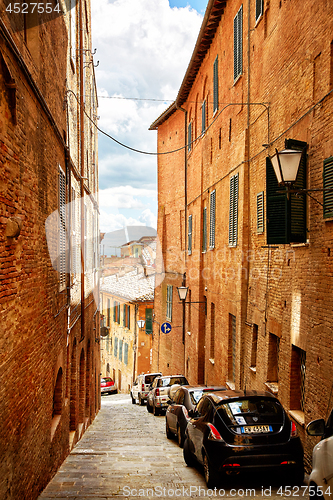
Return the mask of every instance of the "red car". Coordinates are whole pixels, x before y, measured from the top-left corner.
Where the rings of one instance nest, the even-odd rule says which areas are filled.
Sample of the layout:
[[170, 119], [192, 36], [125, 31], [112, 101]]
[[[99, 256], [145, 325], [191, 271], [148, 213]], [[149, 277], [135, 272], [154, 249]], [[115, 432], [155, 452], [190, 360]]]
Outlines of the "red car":
[[101, 392], [102, 394], [109, 393], [117, 393], [117, 387], [113, 380], [109, 377], [104, 377], [102, 378], [101, 379]]

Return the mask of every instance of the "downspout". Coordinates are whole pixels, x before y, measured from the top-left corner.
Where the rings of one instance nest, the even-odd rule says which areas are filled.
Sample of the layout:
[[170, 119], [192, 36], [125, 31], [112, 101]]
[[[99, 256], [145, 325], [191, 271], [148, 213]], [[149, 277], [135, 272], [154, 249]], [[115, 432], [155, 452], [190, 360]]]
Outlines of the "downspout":
[[80, 96], [80, 157], [81, 162], [80, 177], [81, 205], [81, 337], [81, 341], [83, 340], [85, 333], [85, 261], [85, 257], [84, 253], [85, 249], [85, 215], [84, 192], [84, 161], [85, 157], [84, 152], [84, 98], [83, 94], [84, 90], [83, 80], [84, 76], [83, 59], [83, 0], [80, 0], [79, 5], [79, 60]]
[[134, 327], [134, 338], [133, 353], [134, 357], [133, 362], [133, 384], [135, 380], [136, 364], [137, 344], [137, 318], [138, 308], [138, 304], [135, 304], [135, 308]]
[[[186, 286], [186, 275], [187, 253], [187, 192], [187, 151], [188, 147], [187, 140], [188, 140], [187, 133], [187, 111], [176, 103], [176, 108], [184, 112], [184, 135], [185, 139], [184, 158], [184, 198], [185, 212], [184, 219], [185, 217], [184, 244], [184, 270], [183, 277], [182, 286]], [[183, 301], [183, 319], [182, 338], [182, 342], [184, 347], [184, 351], [183, 362], [184, 362], [183, 369], [183, 373], [185, 373], [186, 362], [185, 358], [186, 354], [185, 339], [185, 301]]]

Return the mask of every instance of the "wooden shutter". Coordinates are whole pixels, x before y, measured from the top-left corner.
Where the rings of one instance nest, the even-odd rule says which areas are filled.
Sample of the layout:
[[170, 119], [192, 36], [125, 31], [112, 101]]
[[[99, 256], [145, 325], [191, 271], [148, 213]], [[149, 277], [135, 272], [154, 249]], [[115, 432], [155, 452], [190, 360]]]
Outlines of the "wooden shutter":
[[[291, 194], [288, 206], [290, 226], [290, 237], [289, 242], [299, 243], [302, 242], [306, 242], [306, 193], [302, 194]], [[286, 149], [296, 149], [303, 150], [303, 154], [301, 158], [300, 164], [296, 180], [293, 187], [296, 189], [306, 189], [306, 166], [307, 160], [306, 149], [307, 143], [291, 139], [287, 139], [285, 142]]]
[[264, 192], [261, 192], [257, 194], [257, 233], [263, 233], [264, 231]]
[[116, 303], [114, 300], [113, 311], [113, 320], [115, 324], [117, 320], [117, 308]]
[[238, 231], [238, 197], [239, 183], [238, 179], [239, 177], [237, 173], [236, 175], [231, 177], [230, 182], [230, 189], [229, 212], [229, 247], [237, 247]]
[[146, 334], [152, 334], [153, 332], [153, 322], [152, 313], [152, 309], [146, 308], [145, 313], [145, 330]]
[[[333, 157], [324, 160], [323, 169], [323, 188], [326, 189], [330, 188], [333, 189]], [[324, 192], [323, 199], [323, 214], [324, 218], [329, 218], [333, 217], [333, 191], [329, 192]]]
[[215, 247], [215, 233], [216, 213], [216, 192], [215, 190], [211, 192], [210, 197], [210, 229], [209, 242], [209, 246], [211, 249]]
[[114, 356], [117, 357], [118, 353], [118, 339], [119, 338], [115, 337], [114, 348]]
[[202, 251], [205, 252], [207, 251], [207, 209], [208, 208], [204, 207], [203, 212], [203, 225], [202, 244]]
[[192, 215], [189, 215], [188, 222], [188, 255], [191, 255], [192, 251]]
[[289, 239], [288, 234], [288, 222], [287, 197], [285, 193], [276, 193], [284, 188], [279, 187], [275, 173], [270, 158], [266, 157], [266, 198], [267, 230], [267, 244], [283, 244], [287, 243]]
[[218, 56], [217, 56], [214, 62], [213, 71], [213, 106], [214, 114], [218, 109], [219, 105], [218, 100]]
[[234, 19], [234, 80], [238, 79], [238, 76], [242, 74], [242, 36], [243, 14], [242, 5]]
[[130, 305], [128, 305], [127, 308], [127, 328], [130, 329]]
[[188, 126], [188, 151], [191, 151], [192, 147], [192, 123], [190, 122]]
[[59, 280], [61, 289], [65, 288], [66, 284], [66, 180], [64, 172], [59, 168]]
[[122, 352], [123, 344], [123, 340], [119, 339], [119, 360], [122, 361]]
[[128, 363], [128, 345], [126, 342], [124, 345], [124, 362], [126, 366]]
[[205, 99], [202, 105], [202, 133], [205, 132], [206, 128], [206, 101]]
[[261, 16], [262, 16], [263, 12], [263, 0], [256, 0], [256, 18], [255, 16], [256, 21], [256, 23]]
[[126, 304], [123, 304], [123, 326], [126, 327]]

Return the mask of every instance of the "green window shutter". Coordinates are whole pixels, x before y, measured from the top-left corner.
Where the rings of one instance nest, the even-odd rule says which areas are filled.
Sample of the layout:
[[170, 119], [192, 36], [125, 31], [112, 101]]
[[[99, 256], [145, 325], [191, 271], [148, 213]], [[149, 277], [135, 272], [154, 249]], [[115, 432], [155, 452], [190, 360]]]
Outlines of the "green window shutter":
[[189, 215], [188, 222], [188, 255], [191, 255], [192, 251], [192, 215]]
[[126, 327], [126, 304], [123, 304], [123, 326]]
[[130, 305], [128, 305], [127, 308], [127, 328], [130, 329]]
[[124, 345], [124, 362], [126, 366], [128, 363], [128, 345], [126, 342]]
[[188, 126], [188, 151], [191, 151], [192, 147], [192, 123], [190, 122]]
[[237, 14], [234, 19], [234, 81], [241, 75], [243, 70], [242, 65], [242, 38], [243, 16], [243, 10], [241, 6]]
[[207, 209], [208, 208], [204, 207], [203, 212], [203, 232], [202, 247], [202, 251], [205, 252], [207, 251]]
[[59, 168], [59, 280], [61, 289], [65, 288], [66, 284], [66, 178], [64, 172]]
[[114, 300], [113, 311], [113, 320], [115, 324], [117, 317], [117, 315], [116, 302]]
[[215, 246], [215, 234], [216, 214], [216, 192], [215, 190], [211, 192], [210, 197], [210, 228], [209, 241], [209, 245], [210, 249], [214, 248]]
[[213, 112], [217, 111], [219, 106], [218, 97], [218, 56], [217, 56], [214, 62], [213, 71]]
[[[290, 197], [288, 210], [290, 214], [290, 242], [297, 243], [306, 242], [306, 194], [291, 194]], [[306, 189], [306, 166], [307, 160], [306, 149], [307, 143], [291, 139], [287, 139], [285, 142], [286, 149], [300, 149], [304, 151], [301, 159], [296, 181], [293, 187], [296, 189]]]
[[[329, 189], [327, 188], [333, 189], [333, 156], [324, 160], [323, 169], [323, 189]], [[333, 191], [329, 192], [324, 192], [323, 197], [323, 218], [329, 218], [333, 217]]]
[[230, 188], [229, 211], [229, 236], [228, 241], [230, 247], [236, 247], [238, 238], [238, 202], [239, 180], [239, 175], [237, 174], [230, 178]]
[[256, 21], [256, 23], [261, 16], [262, 16], [263, 12], [263, 0], [256, 0], [256, 18], [255, 16]]
[[287, 199], [286, 194], [276, 192], [280, 190], [273, 167], [273, 166], [269, 157], [266, 157], [266, 203], [267, 225], [267, 244], [284, 244], [289, 242], [288, 234]]
[[120, 303], [117, 303], [117, 323], [120, 324]]
[[120, 339], [119, 342], [119, 360], [122, 361], [122, 357], [123, 345], [123, 340]]
[[263, 233], [264, 231], [264, 192], [261, 192], [257, 194], [257, 233]]
[[202, 105], [202, 133], [204, 133], [206, 129], [206, 101], [205, 99]]
[[145, 333], [148, 334], [152, 334], [153, 332], [153, 324], [152, 309], [146, 308], [145, 313]]
[[118, 355], [118, 339], [119, 338], [115, 337], [114, 346], [114, 357], [117, 357]]

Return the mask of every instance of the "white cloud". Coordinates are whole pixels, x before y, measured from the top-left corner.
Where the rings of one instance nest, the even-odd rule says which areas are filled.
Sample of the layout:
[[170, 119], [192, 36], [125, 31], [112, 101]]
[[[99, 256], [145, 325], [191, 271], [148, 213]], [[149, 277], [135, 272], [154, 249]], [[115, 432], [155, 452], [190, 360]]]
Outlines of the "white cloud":
[[145, 208], [145, 205], [139, 198], [145, 197], [150, 198], [155, 202], [157, 195], [156, 190], [152, 190], [135, 188], [131, 186], [118, 186], [120, 187], [109, 188], [99, 191], [99, 199], [100, 207], [108, 207], [132, 209], [140, 209]]
[[143, 211], [139, 218], [140, 222], [142, 222], [146, 225], [154, 228], [157, 229], [157, 218], [155, 214], [154, 215], [150, 209], [147, 209]]
[[117, 213], [119, 214], [109, 214], [103, 210], [100, 209], [100, 220], [99, 220], [101, 232], [112, 232], [121, 229], [126, 226], [146, 226], [145, 222], [142, 222], [135, 218], [131, 217], [126, 218], [123, 214]]

